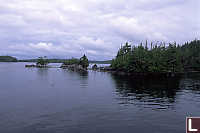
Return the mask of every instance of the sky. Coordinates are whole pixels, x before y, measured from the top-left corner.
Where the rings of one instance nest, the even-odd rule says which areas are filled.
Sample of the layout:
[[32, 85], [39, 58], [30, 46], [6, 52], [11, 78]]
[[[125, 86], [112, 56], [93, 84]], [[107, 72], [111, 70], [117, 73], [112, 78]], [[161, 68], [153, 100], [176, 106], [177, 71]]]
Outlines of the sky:
[[136, 45], [141, 42], [145, 42], [145, 40], [156, 42], [158, 41], [173, 42], [175, 41], [181, 44], [181, 43], [195, 39], [199, 39], [200, 33], [200, 0], [0, 0], [0, 55], [10, 55], [22, 59], [36, 58], [39, 56], [46, 56], [49, 58], [79, 58], [84, 54], [86, 54], [90, 60], [106, 60], [114, 58], [119, 47], [126, 42]]

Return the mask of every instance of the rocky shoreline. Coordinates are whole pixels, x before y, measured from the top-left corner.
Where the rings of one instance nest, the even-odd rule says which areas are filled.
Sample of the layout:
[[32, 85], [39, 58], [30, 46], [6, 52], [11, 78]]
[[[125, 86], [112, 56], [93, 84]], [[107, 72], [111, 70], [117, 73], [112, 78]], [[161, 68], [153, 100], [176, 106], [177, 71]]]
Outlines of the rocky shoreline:
[[73, 71], [77, 71], [86, 72], [87, 70], [88, 69], [84, 68], [80, 65], [72, 64], [74, 65], [65, 65], [63, 64], [59, 67], [63, 69], [68, 69]]
[[150, 77], [148, 78], [155, 77], [159, 77], [163, 78], [172, 77], [178, 77], [183, 75], [187, 73], [196, 73], [200, 72], [200, 71], [194, 71], [178, 72], [128, 72], [115, 70], [108, 66], [102, 67], [97, 67], [87, 68], [89, 69], [84, 68], [80, 65], [75, 64], [71, 65], [65, 65], [63, 64], [59, 67], [47, 66], [49, 65], [45, 66], [37, 65], [32, 64], [30, 65], [25, 65], [26, 68], [36, 67], [37, 68], [57, 68], [68, 69], [72, 71], [85, 72], [87, 72], [89, 70], [101, 72], [106, 72], [111, 73], [115, 75], [125, 76], [129, 76], [137, 78], [142, 77]]

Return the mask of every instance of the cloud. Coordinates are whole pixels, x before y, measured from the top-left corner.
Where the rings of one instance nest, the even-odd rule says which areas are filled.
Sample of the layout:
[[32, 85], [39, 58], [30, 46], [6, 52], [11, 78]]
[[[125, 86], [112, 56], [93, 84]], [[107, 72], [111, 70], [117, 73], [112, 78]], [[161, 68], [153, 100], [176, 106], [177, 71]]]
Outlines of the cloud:
[[187, 0], [167, 0], [163, 1], [157, 0], [120, 0], [116, 1], [112, 0], [75, 0], [53, 0], [55, 1], [47, 0], [0, 0], [1, 3], [0, 8], [0, 55], [12, 55], [21, 58], [34, 58], [43, 55], [62, 58], [79, 57], [83, 54], [86, 53], [92, 61], [94, 59], [101, 60], [110, 59], [114, 57], [121, 43], [128, 41], [138, 43], [147, 39], [154, 41], [175, 41], [182, 42], [198, 38], [200, 33], [200, 14], [198, 13], [200, 10], [200, 2], [195, 0], [185, 1]]

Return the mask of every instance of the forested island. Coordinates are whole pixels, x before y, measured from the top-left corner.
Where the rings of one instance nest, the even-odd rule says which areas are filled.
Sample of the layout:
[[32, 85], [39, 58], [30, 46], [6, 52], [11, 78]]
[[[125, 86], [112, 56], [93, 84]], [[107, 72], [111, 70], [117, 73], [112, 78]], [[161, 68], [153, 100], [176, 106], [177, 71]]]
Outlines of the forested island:
[[167, 73], [171, 72], [176, 73], [182, 73], [188, 71], [199, 71], [200, 69], [200, 40], [192, 40], [194, 41], [184, 43], [183, 45], [176, 44], [176, 42], [172, 43], [166, 44], [162, 42], [158, 44], [148, 43], [147, 40], [144, 44], [142, 43], [137, 46], [132, 46], [127, 43], [119, 49], [119, 50], [115, 59], [113, 59], [111, 64], [111, 68], [116, 71], [121, 71], [129, 73]]
[[18, 61], [17, 58], [10, 56], [0, 56], [0, 62], [17, 62]]
[[[63, 60], [63, 62], [61, 66], [59, 67], [65, 69], [66, 69], [66, 68], [71, 70], [82, 71], [87, 71], [88, 65], [89, 67], [89, 63], [88, 59], [85, 54], [79, 59], [73, 58], [71, 59]], [[24, 66], [26, 67], [30, 67], [45, 68], [50, 68], [53, 66], [48, 66], [49, 62], [50, 64], [49, 59], [46, 58], [46, 56], [44, 57], [39, 57], [37, 60], [36, 64], [26, 65]]]
[[[47, 59], [48, 61], [48, 63], [63, 63], [67, 61], [70, 61], [71, 59]], [[112, 60], [101, 61], [89, 60], [89, 63], [102, 64], [111, 64]], [[18, 60], [18, 62], [36, 62], [39, 60], [37, 59], [26, 59], [22, 60]], [[72, 59], [76, 59], [77, 58], [72, 58]]]
[[[152, 73], [182, 73], [194, 71], [200, 71], [200, 40], [195, 40], [181, 44], [177, 44], [176, 42], [172, 43], [166, 43], [162, 42], [154, 44], [155, 43], [148, 43], [147, 41], [136, 46], [131, 46], [128, 42], [119, 49], [116, 56], [113, 60], [103, 61], [89, 61], [86, 55], [84, 55], [79, 59], [74, 58], [70, 59], [48, 59], [45, 57], [40, 57], [37, 59], [21, 60], [17, 60], [17, 58], [9, 56], [0, 56], [0, 62], [36, 62], [35, 66], [42, 67], [46, 67], [48, 63], [62, 63], [62, 68], [70, 67], [75, 66], [78, 68], [86, 70], [90, 62], [95, 64], [92, 68], [95, 70], [99, 69], [96, 64], [100, 63], [107, 63], [112, 64], [108, 67], [102, 69], [106, 71], [121, 72], [130, 74], [141, 73], [145, 74]], [[34, 65], [31, 66], [34, 67]]]

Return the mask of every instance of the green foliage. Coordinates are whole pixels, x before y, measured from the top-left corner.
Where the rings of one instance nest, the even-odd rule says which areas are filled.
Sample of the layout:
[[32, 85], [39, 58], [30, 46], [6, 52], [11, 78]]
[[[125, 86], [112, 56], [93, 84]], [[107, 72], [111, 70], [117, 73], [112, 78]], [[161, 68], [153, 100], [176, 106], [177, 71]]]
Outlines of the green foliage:
[[[48, 59], [48, 62], [51, 63], [64, 63], [69, 60], [72, 60], [70, 59]], [[93, 63], [98, 64], [111, 64], [111, 60], [99, 61], [98, 61], [92, 60], [94, 61], [89, 61], [89, 63], [95, 64]], [[26, 59], [24, 60], [18, 60], [18, 62], [37, 62], [38, 59]], [[76, 58], [71, 58], [74, 59]], [[80, 59], [75, 59], [78, 60]]]
[[93, 70], [96, 70], [98, 67], [95, 63], [92, 67]]
[[89, 61], [89, 63], [96, 64], [111, 64], [112, 60], [107, 60], [103, 61]]
[[10, 56], [0, 56], [0, 62], [17, 62], [18, 61], [17, 58]]
[[187, 41], [181, 48], [182, 51], [184, 51], [185, 55], [184, 54], [182, 61], [183, 59], [183, 64], [188, 67], [191, 66], [195, 69], [198, 69], [200, 65], [200, 40], [195, 40], [189, 43]]
[[48, 63], [48, 59], [47, 61], [46, 57], [39, 57], [36, 64], [39, 66], [46, 66]]
[[77, 65], [81, 62], [77, 59], [73, 58], [71, 59], [65, 60], [63, 64], [66, 65], [70, 65], [77, 64]]
[[74, 58], [70, 59], [64, 61], [63, 65], [80, 65], [84, 68], [86, 69], [89, 65], [89, 62], [85, 54], [79, 59]]
[[80, 60], [79, 64], [84, 68], [87, 68], [89, 66], [89, 62], [85, 54], [80, 58]]
[[139, 46], [135, 47], [131, 47], [131, 45], [127, 43], [119, 49], [116, 58], [112, 60], [111, 67], [116, 70], [122, 71], [133, 72], [182, 72], [187, 69], [196, 69], [200, 68], [200, 40], [195, 40], [188, 43], [188, 42], [181, 46], [176, 44], [176, 42], [172, 44], [170, 43], [166, 48], [165, 43], [160, 43], [159, 45], [151, 43], [151, 47], [149, 49], [148, 46], [147, 40], [145, 46], [143, 46], [142, 42]]

